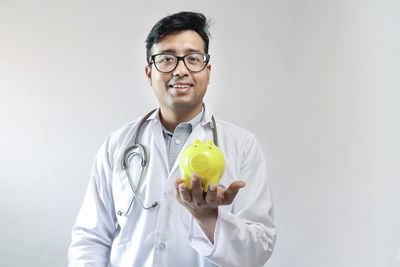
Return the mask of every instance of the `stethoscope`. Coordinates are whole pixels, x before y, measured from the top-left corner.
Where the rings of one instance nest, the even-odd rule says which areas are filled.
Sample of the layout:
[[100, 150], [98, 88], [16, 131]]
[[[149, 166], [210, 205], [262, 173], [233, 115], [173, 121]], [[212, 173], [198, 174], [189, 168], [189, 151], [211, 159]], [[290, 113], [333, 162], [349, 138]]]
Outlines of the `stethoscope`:
[[[139, 196], [137, 191], [141, 182], [144, 170], [147, 168], [148, 160], [148, 156], [145, 149], [143, 145], [139, 143], [139, 136], [142, 130], [143, 125], [145, 122], [157, 109], [154, 109], [144, 116], [140, 122], [135, 133], [134, 144], [125, 149], [124, 154], [123, 152], [122, 169], [124, 170], [130, 185], [132, 191], [134, 195], [130, 203], [126, 212], [118, 211], [116, 215], [122, 216], [126, 216], [129, 214], [135, 198], [138, 201], [144, 210], [149, 210], [158, 206], [158, 201], [153, 202], [150, 206], [145, 206]], [[129, 165], [130, 159], [134, 156], [139, 156], [140, 160], [141, 168], [139, 180], [136, 189], [129, 172]], [[213, 115], [212, 118], [213, 126], [212, 128], [214, 145], [218, 146], [218, 141], [216, 125], [215, 119]]]

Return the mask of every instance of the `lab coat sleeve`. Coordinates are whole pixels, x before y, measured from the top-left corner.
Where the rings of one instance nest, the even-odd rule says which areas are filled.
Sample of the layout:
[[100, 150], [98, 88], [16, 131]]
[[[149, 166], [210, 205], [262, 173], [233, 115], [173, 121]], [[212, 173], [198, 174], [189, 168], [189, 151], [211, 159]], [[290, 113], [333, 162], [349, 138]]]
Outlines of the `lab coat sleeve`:
[[116, 219], [113, 210], [113, 204], [110, 184], [111, 180], [112, 171], [110, 167], [109, 156], [109, 140], [108, 138], [101, 148], [94, 162], [88, 188], [85, 195], [83, 203], [72, 231], [72, 239], [68, 254], [68, 267], [93, 267], [108, 266], [111, 245], [116, 228]]
[[260, 146], [258, 142], [254, 136], [250, 135], [246, 140], [243, 145], [240, 168], [240, 177], [234, 177], [235, 180], [245, 180], [246, 186], [240, 190], [233, 203], [232, 209], [228, 212], [226, 208], [219, 207], [218, 216], [216, 226], [214, 233], [214, 245], [210, 242], [196, 221], [192, 218], [189, 228], [188, 240], [191, 245], [202, 255], [219, 266], [250, 266], [255, 267], [264, 265], [271, 255], [275, 244], [276, 236], [275, 226], [273, 223], [273, 208], [269, 182], [267, 178], [267, 169], [264, 156]]

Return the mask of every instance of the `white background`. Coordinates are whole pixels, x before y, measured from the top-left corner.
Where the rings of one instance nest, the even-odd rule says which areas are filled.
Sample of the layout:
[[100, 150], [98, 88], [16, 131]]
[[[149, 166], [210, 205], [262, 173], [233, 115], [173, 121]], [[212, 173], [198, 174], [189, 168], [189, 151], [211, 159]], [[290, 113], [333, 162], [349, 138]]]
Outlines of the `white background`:
[[212, 68], [211, 81], [206, 99], [218, 118], [230, 121], [254, 132], [260, 140], [266, 153], [273, 192], [278, 239], [274, 253], [266, 267], [400, 267], [400, 141], [400, 37], [400, 1], [302, 1], [151, 1], [108, 1], [90, 0], [14, 1], [0, 0], [0, 209], [0, 266], [65, 266], [71, 230], [83, 198], [95, 154], [108, 134], [147, 112], [158, 104], [144, 76], [145, 56], [145, 39], [153, 24], [165, 15], [184, 10], [202, 11], [213, 20], [210, 52]]

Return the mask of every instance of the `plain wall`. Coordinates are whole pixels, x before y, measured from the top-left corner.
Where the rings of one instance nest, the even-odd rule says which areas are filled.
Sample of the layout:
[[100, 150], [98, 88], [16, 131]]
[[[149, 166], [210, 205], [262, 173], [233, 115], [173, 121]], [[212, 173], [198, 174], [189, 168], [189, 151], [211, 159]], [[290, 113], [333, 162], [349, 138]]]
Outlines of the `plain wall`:
[[65, 266], [71, 230], [83, 199], [95, 154], [108, 134], [140, 116], [158, 104], [144, 75], [145, 57], [144, 41], [153, 24], [165, 15], [184, 10], [202, 11], [213, 20], [210, 51], [212, 68], [211, 81], [205, 101], [214, 109], [215, 116], [249, 129], [257, 135], [266, 153], [273, 193], [278, 238], [274, 253], [266, 267], [400, 267], [400, 118], [400, 44], [399, 33], [400, 1], [208, 1], [93, 1], [0, 1], [0, 205], [1, 209], [0, 234], [0, 266]]

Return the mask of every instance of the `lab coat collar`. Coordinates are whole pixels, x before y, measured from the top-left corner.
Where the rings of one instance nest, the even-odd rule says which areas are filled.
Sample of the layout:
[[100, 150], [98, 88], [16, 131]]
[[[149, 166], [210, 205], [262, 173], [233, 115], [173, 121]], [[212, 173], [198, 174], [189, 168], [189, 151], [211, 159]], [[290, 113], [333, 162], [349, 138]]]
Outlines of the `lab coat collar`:
[[212, 128], [214, 127], [213, 124], [212, 120], [213, 112], [211, 107], [207, 105], [207, 106], [203, 103], [204, 108], [204, 112], [202, 121], [201, 122], [201, 126], [205, 127], [208, 123]]
[[160, 114], [159, 116], [160, 111], [160, 107], [158, 107], [151, 115], [147, 120], [148, 121], [156, 120], [161, 121], [160, 118]]

